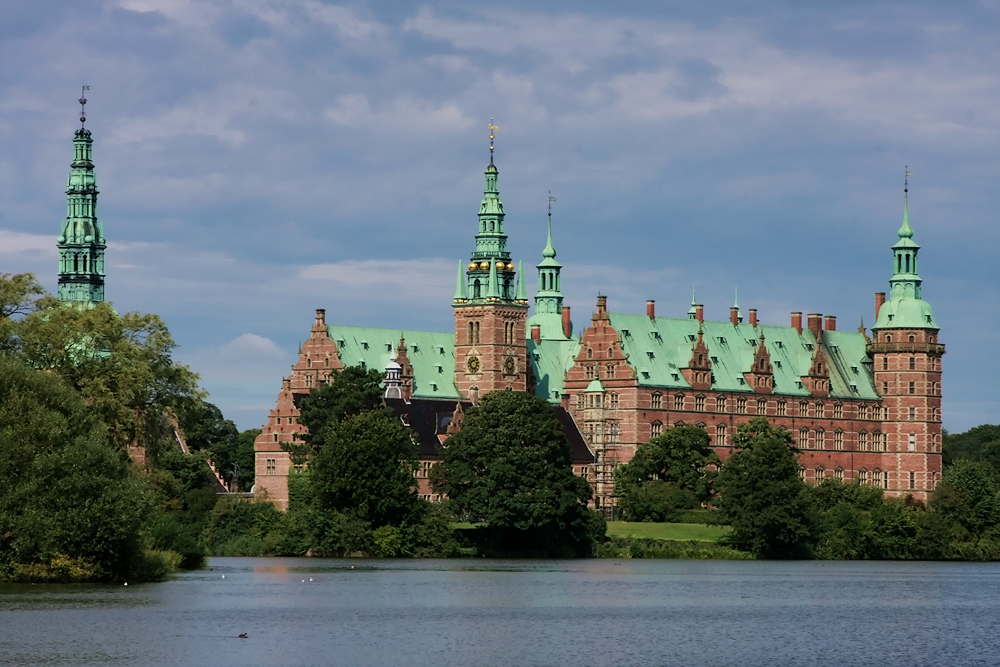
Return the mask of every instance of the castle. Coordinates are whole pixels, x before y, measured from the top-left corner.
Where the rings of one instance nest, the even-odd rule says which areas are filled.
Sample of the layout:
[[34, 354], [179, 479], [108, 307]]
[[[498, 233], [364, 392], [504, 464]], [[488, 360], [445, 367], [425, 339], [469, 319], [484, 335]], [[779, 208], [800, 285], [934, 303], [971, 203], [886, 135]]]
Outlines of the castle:
[[[632, 457], [638, 446], [673, 426], [691, 424], [705, 428], [723, 462], [732, 451], [732, 436], [739, 424], [760, 415], [791, 432], [800, 451], [801, 477], [811, 483], [829, 476], [877, 485], [890, 494], [924, 499], [941, 476], [941, 367], [944, 351], [930, 305], [921, 298], [918, 250], [909, 221], [905, 186], [903, 220], [894, 245], [889, 293], [875, 294], [875, 323], [870, 333], [839, 331], [833, 316], [792, 312], [789, 327], [761, 325], [753, 308], [745, 319], [735, 304], [727, 321], [705, 321], [703, 306], [693, 299], [685, 318], [658, 317], [650, 300], [645, 315], [610, 312], [606, 297], [599, 297], [589, 326], [577, 336], [561, 291], [561, 266], [552, 239], [551, 215], [530, 317], [524, 264], [515, 266], [506, 247], [503, 210], [492, 146], [473, 250], [467, 261], [459, 261], [453, 299], [454, 331], [427, 332], [328, 325], [321, 309], [255, 445], [256, 493], [281, 507], [288, 506], [287, 476], [296, 470], [282, 443], [292, 443], [304, 427], [297, 423], [297, 401], [348, 365], [385, 370], [385, 401], [418, 436], [422, 462], [416, 477], [422, 496], [436, 501], [426, 477], [449, 433], [457, 428], [465, 411], [487, 392], [503, 389], [532, 392], [552, 403], [571, 443], [574, 471], [592, 482], [596, 505], [611, 514], [615, 503], [612, 470]], [[67, 190], [68, 212], [59, 237], [58, 298], [84, 307], [104, 301], [104, 233], [96, 214], [97, 192], [90, 131], [82, 126], [74, 135], [74, 156]]]
[[694, 298], [685, 318], [660, 317], [649, 300], [646, 314], [611, 313], [606, 297], [599, 296], [589, 327], [576, 336], [561, 290], [561, 268], [552, 239], [551, 215], [530, 317], [523, 262], [516, 269], [506, 248], [503, 209], [492, 148], [474, 247], [468, 261], [459, 262], [453, 300], [454, 330], [440, 333], [352, 327], [326, 323], [324, 310], [318, 310], [314, 325], [255, 445], [257, 491], [281, 506], [287, 505], [287, 475], [295, 471], [281, 444], [305, 429], [296, 422], [298, 399], [349, 364], [386, 370], [386, 401], [419, 436], [422, 462], [417, 475], [422, 496], [436, 500], [427, 483], [427, 470], [440, 456], [440, 448], [469, 405], [493, 390], [530, 391], [554, 405], [572, 443], [574, 470], [592, 483], [595, 505], [611, 515], [614, 502], [613, 468], [631, 459], [637, 447], [671, 427], [687, 424], [705, 428], [723, 462], [732, 451], [732, 437], [738, 425], [761, 415], [791, 433], [800, 451], [800, 477], [812, 483], [828, 477], [877, 485], [890, 494], [925, 499], [941, 477], [941, 364], [944, 351], [930, 305], [921, 298], [918, 250], [908, 218], [907, 190], [904, 186], [903, 222], [894, 246], [890, 291], [875, 294], [875, 322], [869, 338], [863, 325], [855, 332], [837, 330], [836, 317], [792, 312], [788, 327], [762, 325], [751, 308], [746, 319], [734, 304], [726, 321], [708, 321]]

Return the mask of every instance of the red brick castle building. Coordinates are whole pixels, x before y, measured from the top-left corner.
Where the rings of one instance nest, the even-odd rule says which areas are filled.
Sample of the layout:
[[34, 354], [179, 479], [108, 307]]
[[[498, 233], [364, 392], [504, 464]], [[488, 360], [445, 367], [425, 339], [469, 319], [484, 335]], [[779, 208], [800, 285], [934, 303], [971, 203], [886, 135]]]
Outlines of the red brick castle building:
[[325, 322], [325, 311], [318, 309], [315, 322], [256, 444], [256, 491], [282, 507], [287, 505], [287, 475], [295, 471], [282, 445], [304, 429], [297, 422], [297, 401], [348, 364], [386, 371], [386, 402], [419, 434], [423, 463], [417, 477], [423, 495], [434, 500], [425, 478], [449, 432], [455, 430], [464, 410], [486, 392], [501, 389], [532, 392], [553, 403], [573, 446], [575, 471], [592, 481], [597, 506], [610, 510], [614, 504], [613, 468], [631, 458], [638, 446], [673, 426], [689, 423], [705, 427], [723, 461], [729, 455], [736, 426], [761, 415], [790, 431], [801, 450], [801, 476], [810, 483], [829, 477], [878, 485], [891, 494], [924, 498], [941, 478], [941, 364], [944, 351], [930, 305], [922, 299], [916, 245], [908, 218], [905, 187], [903, 223], [894, 246], [890, 293], [877, 292], [872, 333], [837, 330], [836, 317], [793, 312], [788, 327], [763, 325], [752, 308], [745, 319], [735, 304], [727, 321], [705, 321], [703, 306], [694, 300], [685, 318], [658, 317], [650, 300], [645, 315], [609, 312], [606, 297], [599, 297], [589, 326], [577, 337], [561, 292], [561, 270], [552, 241], [551, 217], [531, 315], [523, 264], [516, 269], [506, 248], [503, 207], [491, 151], [474, 250], [459, 266], [453, 302], [454, 331], [439, 333], [341, 326]]

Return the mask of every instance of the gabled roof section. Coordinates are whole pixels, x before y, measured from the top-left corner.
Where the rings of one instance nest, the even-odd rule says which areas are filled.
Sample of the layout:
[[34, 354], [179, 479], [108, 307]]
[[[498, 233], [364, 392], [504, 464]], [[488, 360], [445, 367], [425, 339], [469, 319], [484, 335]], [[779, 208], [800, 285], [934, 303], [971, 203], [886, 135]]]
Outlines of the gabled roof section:
[[[763, 333], [773, 369], [774, 393], [795, 396], [811, 396], [801, 378], [809, 373], [817, 342], [812, 330], [804, 329], [801, 334], [793, 328], [705, 321], [702, 325], [704, 341], [710, 355], [714, 391], [753, 392], [742, 373], [751, 370], [759, 340], [759, 334]], [[697, 339], [699, 324], [697, 320], [659, 317], [652, 319], [645, 315], [610, 313], [610, 324], [618, 331], [623, 349], [640, 385], [691, 390], [681, 370], [689, 364], [693, 344]], [[823, 342], [830, 368], [830, 397], [879, 399], [870, 372], [865, 365], [867, 340], [863, 334], [843, 331], [826, 331]]]
[[337, 344], [340, 360], [345, 366], [360, 365], [384, 371], [400, 338], [405, 338], [408, 359], [413, 371], [413, 398], [423, 398], [460, 399], [454, 380], [455, 359], [454, 346], [455, 338], [453, 333], [445, 333], [328, 325], [328, 334]]
[[557, 404], [561, 402], [561, 396], [564, 391], [564, 382], [567, 371], [572, 367], [575, 359], [580, 350], [580, 341], [575, 339], [561, 340], [550, 340], [542, 339], [541, 344], [536, 344], [530, 337], [527, 341], [528, 358], [535, 380], [535, 395]]

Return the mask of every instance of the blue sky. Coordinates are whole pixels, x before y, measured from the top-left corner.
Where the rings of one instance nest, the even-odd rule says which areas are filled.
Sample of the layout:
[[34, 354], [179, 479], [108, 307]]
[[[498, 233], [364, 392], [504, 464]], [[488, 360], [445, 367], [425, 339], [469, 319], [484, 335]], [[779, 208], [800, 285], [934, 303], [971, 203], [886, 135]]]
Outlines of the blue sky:
[[1000, 225], [1000, 39], [1000, 3], [807, 2], [329, 3], [318, 0], [14, 0], [0, 4], [0, 272], [34, 271], [49, 289], [55, 290], [55, 239], [65, 212], [65, 188], [81, 83], [90, 84], [87, 125], [94, 132], [101, 215], [109, 239], [107, 296], [120, 311], [139, 310], [164, 316], [180, 346], [175, 356], [199, 372], [214, 401], [244, 429], [262, 424], [319, 306], [337, 323], [449, 331], [455, 263], [471, 251], [487, 156], [486, 124], [495, 117], [498, 165], [512, 253], [531, 267], [541, 258], [548, 189], [553, 191], [555, 240], [577, 329], [586, 325], [599, 290], [616, 312], [643, 312], [645, 299], [657, 299], [657, 314], [684, 316], [694, 284], [710, 319], [725, 319], [737, 284], [742, 309], [756, 307], [765, 324], [788, 324], [790, 310], [835, 314], [841, 329], [873, 323], [874, 293], [887, 289], [895, 231], [901, 222], [903, 165], [912, 169], [910, 214], [921, 250], [925, 298], [933, 305], [946, 345], [944, 426], [953, 432], [1000, 419]]

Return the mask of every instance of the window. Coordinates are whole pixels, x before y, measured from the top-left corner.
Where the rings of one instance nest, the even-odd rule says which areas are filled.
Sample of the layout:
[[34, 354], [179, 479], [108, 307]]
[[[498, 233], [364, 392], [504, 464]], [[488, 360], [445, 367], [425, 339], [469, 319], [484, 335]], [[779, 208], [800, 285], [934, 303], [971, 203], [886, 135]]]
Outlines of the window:
[[610, 363], [606, 365], [606, 377], [614, 379], [615, 375], [615, 365]]
[[909, 419], [911, 420], [915, 420], [916, 418], [916, 408], [911, 406], [908, 410]]
[[915, 486], [915, 472], [910, 470], [909, 475], [909, 488], [914, 490]]
[[652, 422], [651, 427], [651, 437], [656, 437], [662, 434], [663, 424], [659, 420]]
[[702, 394], [695, 397], [695, 411], [705, 411], [705, 398]]
[[585, 375], [587, 379], [595, 379], [595, 366], [592, 364], [587, 364], [585, 368]]
[[613, 358], [613, 348], [608, 347], [607, 358], [609, 358], [609, 359]]
[[888, 382], [883, 380], [882, 385], [882, 395], [887, 395], [889, 391], [888, 386]]
[[916, 438], [914, 433], [910, 433], [908, 436], [908, 451], [915, 451], [916, 447]]
[[817, 401], [815, 411], [815, 416], [819, 418], [825, 418], [825, 404], [821, 401]]
[[807, 401], [803, 401], [799, 403], [799, 416], [808, 416], [808, 411], [809, 405]]
[[887, 488], [887, 476], [880, 469], [875, 469], [872, 475], [872, 479], [873, 483], [876, 487]]
[[758, 415], [762, 415], [766, 414], [767, 400], [762, 398], [758, 398], [756, 402], [756, 412]]
[[620, 426], [618, 421], [609, 421], [607, 428], [608, 437], [607, 441], [610, 443], [618, 443], [620, 439]]
[[825, 430], [821, 428], [817, 428], [815, 434], [815, 438], [816, 442], [815, 444], [817, 449], [826, 449]]
[[747, 399], [743, 397], [738, 397], [736, 403], [736, 412], [740, 414], [745, 414], [747, 410]]
[[587, 359], [592, 359], [593, 357], [593, 350], [589, 348], [588, 347], [586, 357], [587, 355]]
[[798, 446], [800, 449], [804, 449], [808, 448], [808, 429], [804, 427], [799, 430]]
[[302, 463], [294, 463], [293, 465], [293, 469], [294, 473], [298, 474], [303, 472], [304, 468], [304, 464]]
[[725, 446], [727, 441], [726, 442], [727, 434], [727, 426], [724, 424], [718, 424], [716, 427], [716, 446]]
[[276, 459], [268, 458], [266, 461], [266, 475], [272, 475], [276, 474]]
[[777, 416], [786, 416], [787, 408], [787, 404], [785, 400], [779, 400], [777, 403]]
[[815, 481], [818, 483], [822, 481], [825, 477], [825, 470], [822, 466], [818, 466], [815, 470]]
[[798, 470], [798, 475], [800, 479], [801, 480], [805, 481], [805, 474], [806, 470], [805, 470], [804, 466], [800, 466]]
[[858, 451], [867, 451], [869, 444], [868, 433], [862, 430], [858, 435]]
[[910, 357], [909, 358], [909, 370], [915, 370], [916, 368], [916, 358], [912, 356]]
[[935, 434], [931, 436], [931, 451], [939, 451], [938, 446], [938, 435]]
[[839, 481], [844, 481], [844, 470], [838, 466], [834, 471], [834, 478]]
[[684, 401], [685, 395], [680, 393], [674, 395], [674, 410], [684, 410]]
[[876, 432], [872, 434], [872, 443], [874, 451], [887, 451], [887, 438], [886, 434], [880, 432]]
[[726, 412], [727, 408], [727, 398], [724, 396], [718, 396], [716, 399], [716, 412]]
[[654, 392], [651, 397], [651, 409], [662, 409], [662, 395], [658, 392]]
[[882, 360], [882, 370], [888, 370], [888, 357], [883, 357]]
[[585, 394], [581, 393], [577, 395], [577, 409], [585, 409]]
[[911, 394], [915, 394], [915, 382], [909, 382], [908, 385], [908, 393]]
[[615, 410], [619, 409], [619, 394], [614, 392], [608, 393], [608, 405], [609, 409]]
[[834, 450], [844, 450], [844, 434], [842, 430], [838, 429], [834, 431]]
[[[915, 342], [915, 338], [913, 335], [909, 335], [908, 337], [908, 341], [909, 343], [913, 343]], [[907, 259], [909, 259], [909, 256], [907, 256]]]
[[862, 467], [857, 473], [857, 478], [861, 484], [868, 484], [868, 471]]
[[833, 409], [833, 417], [837, 419], [843, 418], [844, 414], [843, 404], [839, 403], [835, 403]]

